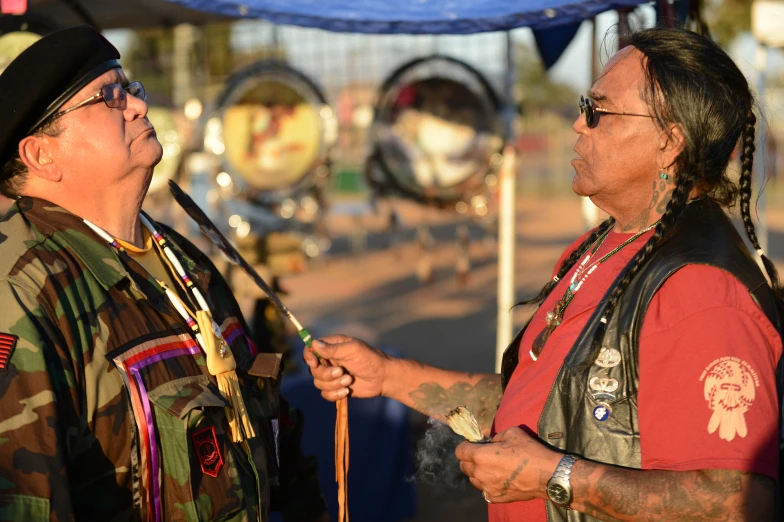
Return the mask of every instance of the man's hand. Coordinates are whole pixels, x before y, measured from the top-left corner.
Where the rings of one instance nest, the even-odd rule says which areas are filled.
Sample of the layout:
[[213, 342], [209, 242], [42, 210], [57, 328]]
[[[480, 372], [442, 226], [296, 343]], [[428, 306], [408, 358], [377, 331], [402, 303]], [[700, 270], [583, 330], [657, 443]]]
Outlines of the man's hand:
[[304, 353], [304, 360], [308, 365], [314, 380], [314, 385], [321, 391], [324, 398], [334, 402], [346, 396], [350, 393], [352, 397], [363, 398], [375, 397], [383, 394], [384, 383], [389, 356], [359, 340], [341, 335], [334, 335], [313, 341], [313, 349], [327, 362], [325, 366], [320, 365], [315, 355], [306, 349]]
[[563, 455], [549, 449], [536, 439], [518, 428], [510, 428], [494, 437], [490, 443], [476, 444], [465, 442], [459, 445], [456, 450], [456, 456], [461, 461], [460, 468], [468, 477], [474, 487], [484, 492], [487, 501], [497, 503], [530, 500], [536, 498], [546, 498], [545, 487]]

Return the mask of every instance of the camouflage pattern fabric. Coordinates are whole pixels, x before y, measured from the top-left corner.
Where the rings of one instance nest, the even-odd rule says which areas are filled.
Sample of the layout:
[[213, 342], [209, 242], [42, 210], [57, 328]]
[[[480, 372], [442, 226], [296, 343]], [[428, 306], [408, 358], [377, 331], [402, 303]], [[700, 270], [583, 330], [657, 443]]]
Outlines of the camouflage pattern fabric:
[[243, 393], [258, 436], [236, 444], [226, 434], [225, 402], [190, 331], [158, 285], [134, 260], [110, 247], [78, 218], [62, 208], [39, 199], [21, 198], [0, 221], [0, 333], [14, 341], [9, 359], [0, 369], [0, 520], [61, 521], [73, 520], [267, 521], [270, 509], [280, 509], [287, 522], [309, 521], [326, 511], [318, 486], [315, 462], [298, 450], [303, 420], [278, 396], [279, 382], [274, 376], [253, 376], [247, 373], [257, 354], [246, 334], [247, 328], [227, 284], [204, 254], [172, 230], [159, 226], [195, 284], [201, 289], [236, 359]]

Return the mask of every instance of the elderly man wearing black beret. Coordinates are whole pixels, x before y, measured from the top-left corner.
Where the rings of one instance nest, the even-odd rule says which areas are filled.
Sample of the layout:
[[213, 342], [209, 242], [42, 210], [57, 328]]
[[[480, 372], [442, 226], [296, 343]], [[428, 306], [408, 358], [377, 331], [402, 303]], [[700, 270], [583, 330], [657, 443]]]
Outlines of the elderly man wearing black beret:
[[16, 201], [0, 224], [0, 520], [179, 520], [266, 521], [270, 510], [281, 510], [286, 521], [328, 520], [317, 482], [315, 462], [299, 452], [303, 421], [278, 395], [278, 357], [249, 342], [246, 326], [228, 286], [206, 256], [179, 235], [140, 211], [161, 148], [148, 118], [145, 89], [140, 82], [130, 82], [119, 65], [119, 52], [93, 28], [80, 26], [49, 34], [24, 51], [0, 76], [0, 193]]

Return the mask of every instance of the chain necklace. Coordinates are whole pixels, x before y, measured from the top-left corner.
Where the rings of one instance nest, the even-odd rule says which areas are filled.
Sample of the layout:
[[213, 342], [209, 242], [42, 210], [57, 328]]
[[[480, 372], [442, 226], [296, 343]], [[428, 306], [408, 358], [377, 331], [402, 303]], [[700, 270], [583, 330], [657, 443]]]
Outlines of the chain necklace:
[[[579, 290], [591, 274], [605, 261], [617, 253], [622, 249], [659, 224], [661, 220], [658, 220], [651, 225], [637, 233], [591, 264], [587, 265], [593, 255], [598, 251], [610, 232], [611, 228], [595, 241], [593, 246], [583, 259], [573, 275], [563, 296], [555, 305], [553, 310], [546, 312], [546, 327], [537, 336], [534, 340], [529, 354], [535, 362], [538, 358], [551, 334], [561, 323], [567, 308]], [[557, 275], [553, 280], [558, 281]]]

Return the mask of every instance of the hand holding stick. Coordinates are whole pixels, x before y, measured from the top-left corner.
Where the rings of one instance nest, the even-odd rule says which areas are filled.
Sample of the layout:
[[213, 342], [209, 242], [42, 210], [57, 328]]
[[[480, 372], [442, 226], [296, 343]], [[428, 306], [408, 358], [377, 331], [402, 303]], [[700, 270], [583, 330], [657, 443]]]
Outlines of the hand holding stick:
[[[310, 334], [299, 322], [271, 288], [256, 271], [240, 254], [189, 196], [173, 181], [169, 179], [169, 187], [175, 200], [198, 225], [202, 231], [230, 262], [242, 269], [262, 290], [276, 307], [296, 328], [300, 337], [308, 349], [318, 358], [322, 365], [327, 364], [312, 347], [312, 338]], [[335, 432], [335, 453], [336, 481], [338, 482], [339, 522], [348, 522], [347, 495], [347, 477], [349, 462], [348, 411], [347, 397], [345, 397], [336, 402], [337, 414]]]

